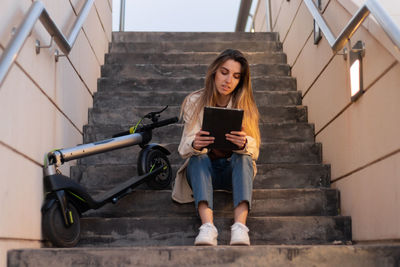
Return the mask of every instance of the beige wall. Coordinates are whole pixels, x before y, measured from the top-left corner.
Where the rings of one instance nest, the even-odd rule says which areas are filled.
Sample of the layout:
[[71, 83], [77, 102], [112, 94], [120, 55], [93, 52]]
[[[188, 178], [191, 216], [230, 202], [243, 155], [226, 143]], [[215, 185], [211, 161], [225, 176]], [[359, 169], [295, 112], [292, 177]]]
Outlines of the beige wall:
[[[6, 265], [6, 251], [12, 248], [41, 247], [41, 217], [40, 210], [43, 198], [42, 171], [43, 158], [45, 153], [55, 148], [67, 147], [82, 143], [82, 128], [87, 122], [87, 113], [92, 104], [92, 97], [97, 88], [97, 79], [100, 75], [100, 67], [104, 61], [104, 54], [108, 49], [108, 44], [111, 40], [111, 0], [96, 0], [69, 56], [62, 57], [57, 64], [54, 59], [55, 43], [51, 49], [42, 49], [40, 54], [36, 56], [34, 43], [36, 39], [45, 45], [51, 39], [39, 21], [35, 26], [0, 89], [0, 220], [0, 266]], [[0, 15], [0, 55], [4, 50], [11, 37], [12, 28], [19, 25], [34, 0], [2, 0]], [[50, 15], [62, 32], [67, 36], [85, 0], [42, 0]], [[62, 167], [63, 173], [69, 174], [69, 163]]]
[[[400, 108], [400, 71], [399, 54], [385, 34], [372, 18], [369, 18], [351, 39], [352, 44], [361, 39], [366, 45], [366, 55], [364, 59], [364, 86], [366, 90], [359, 100], [354, 103], [350, 102], [350, 94], [347, 61], [340, 55], [335, 56], [325, 38], [317, 45], [313, 45], [313, 21], [304, 3], [300, 0], [271, 0], [272, 19], [273, 31], [279, 32], [293, 75], [297, 80], [298, 89], [303, 92], [303, 104], [308, 106], [309, 121], [315, 124], [316, 140], [323, 144], [323, 161], [332, 165], [332, 187], [341, 190], [341, 214], [352, 216], [353, 239], [357, 241], [400, 239], [400, 214], [398, 210], [400, 203], [400, 126], [399, 120]], [[342, 0], [323, 0], [323, 16], [336, 37], [357, 9], [358, 1]], [[394, 19], [398, 19], [398, 0], [387, 0], [382, 2]], [[256, 30], [262, 30], [264, 21], [256, 18]], [[264, 8], [257, 13], [260, 18], [266, 15]]]

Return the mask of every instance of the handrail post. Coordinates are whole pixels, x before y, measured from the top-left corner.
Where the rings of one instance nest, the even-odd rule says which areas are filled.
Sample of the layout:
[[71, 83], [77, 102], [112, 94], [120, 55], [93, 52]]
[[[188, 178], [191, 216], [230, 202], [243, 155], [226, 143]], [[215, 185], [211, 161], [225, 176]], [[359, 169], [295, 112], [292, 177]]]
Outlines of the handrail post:
[[120, 16], [119, 31], [121, 32], [125, 31], [125, 12], [126, 4], [126, 0], [121, 0], [120, 5]]
[[270, 0], [266, 0], [266, 30], [267, 32], [271, 32], [272, 30], [272, 24], [271, 7], [271, 2]]

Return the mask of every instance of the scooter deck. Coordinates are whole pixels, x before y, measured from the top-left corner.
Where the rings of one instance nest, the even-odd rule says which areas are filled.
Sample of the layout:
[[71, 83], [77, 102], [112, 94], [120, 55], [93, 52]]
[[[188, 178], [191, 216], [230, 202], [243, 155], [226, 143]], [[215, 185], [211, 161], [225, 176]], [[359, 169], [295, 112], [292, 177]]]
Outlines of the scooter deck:
[[95, 197], [94, 201], [98, 203], [101, 203], [108, 202], [113, 198], [125, 193], [126, 188], [127, 189], [132, 189], [136, 187], [157, 175], [163, 170], [163, 166], [160, 166], [152, 171], [151, 173], [148, 173], [141, 176], [135, 176], [113, 188], [113, 189]]

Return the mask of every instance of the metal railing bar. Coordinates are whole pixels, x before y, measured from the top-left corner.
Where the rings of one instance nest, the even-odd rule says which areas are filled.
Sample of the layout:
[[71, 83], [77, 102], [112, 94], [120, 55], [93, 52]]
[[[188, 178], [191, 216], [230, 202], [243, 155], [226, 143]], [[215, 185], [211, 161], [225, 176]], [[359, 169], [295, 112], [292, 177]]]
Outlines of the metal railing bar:
[[340, 51], [346, 44], [349, 38], [353, 37], [352, 36], [361, 25], [366, 18], [367, 18], [370, 13], [370, 12], [366, 6], [362, 6], [353, 16], [338, 36], [333, 45], [334, 46], [331, 45], [332, 49], [336, 52]]
[[304, 0], [304, 2], [306, 5], [309, 11], [315, 20], [316, 20], [319, 27], [324, 34], [324, 35], [331, 47], [333, 46], [336, 40], [336, 39], [332, 33], [331, 29], [329, 27], [323, 18], [315, 4], [312, 0]]
[[57, 26], [54, 22], [50, 17], [48, 13], [44, 8], [39, 19], [50, 35], [54, 37], [54, 41], [57, 43], [61, 50], [64, 54], [68, 54], [69, 53], [71, 48], [66, 38], [63, 33], [59, 30]]
[[369, 9], [374, 17], [378, 22], [384, 30], [391, 40], [396, 46], [397, 50], [400, 51], [400, 30], [399, 28], [392, 19], [388, 16], [381, 16], [378, 14], [387, 13], [384, 9], [380, 4], [375, 1], [373, 1], [367, 0], [365, 4]]
[[126, 0], [121, 0], [120, 3], [120, 20], [119, 31], [121, 32], [125, 31], [125, 17], [126, 9], [125, 11], [126, 7]]
[[15, 60], [18, 54], [26, 39], [32, 30], [33, 26], [29, 21], [37, 21], [43, 9], [43, 4], [40, 2], [35, 2], [30, 8], [23, 21], [21, 25], [20, 25], [10, 41], [8, 45], [3, 52], [0, 59], [0, 85], [1, 85], [10, 68]]
[[250, 12], [250, 11], [252, 4], [252, 0], [241, 0], [235, 27], [235, 32], [244, 32], [246, 27]]
[[78, 15], [76, 20], [69, 35], [68, 39], [68, 43], [70, 48], [69, 50], [71, 50], [73, 46], [86, 19], [89, 13], [94, 2], [94, 0], [88, 0], [82, 8]]
[[346, 44], [351, 37], [357, 30], [368, 16], [371, 13], [399, 51], [400, 51], [400, 30], [390, 16], [376, 0], [367, 0], [358, 10], [340, 33], [336, 39], [326, 22], [312, 0], [303, 0], [312, 16], [313, 16], [328, 42], [335, 53], [341, 50]]
[[0, 58], [0, 86], [1, 86], [12, 65], [15, 61], [22, 47], [37, 21], [40, 20], [43, 25], [65, 55], [68, 55], [72, 48], [75, 42], [85, 20], [95, 0], [87, 0], [79, 13], [79, 14], [67, 39], [51, 18], [41, 1], [37, 1], [33, 2], [16, 32], [6, 47]]
[[271, 0], [266, 0], [266, 15], [267, 13], [266, 20], [266, 30], [269, 32], [273, 31], [272, 30], [272, 24], [271, 7]]

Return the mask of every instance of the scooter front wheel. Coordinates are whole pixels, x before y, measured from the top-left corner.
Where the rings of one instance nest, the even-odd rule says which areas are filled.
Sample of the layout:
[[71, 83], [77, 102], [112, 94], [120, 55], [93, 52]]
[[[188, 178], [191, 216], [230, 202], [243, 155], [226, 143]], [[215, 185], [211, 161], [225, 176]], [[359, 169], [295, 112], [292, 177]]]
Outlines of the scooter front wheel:
[[70, 202], [68, 205], [69, 214], [68, 214], [71, 224], [67, 226], [65, 223], [63, 215], [59, 205], [56, 203], [43, 214], [42, 220], [42, 224], [43, 234], [54, 246], [61, 247], [74, 247], [78, 242], [80, 238], [80, 219], [79, 214], [76, 208]]
[[139, 168], [139, 175], [143, 175], [143, 174], [151, 172], [155, 168], [163, 165], [163, 171], [152, 179], [147, 181], [146, 183], [150, 188], [159, 190], [165, 189], [170, 185], [172, 177], [172, 173], [170, 164], [168, 159], [166, 155], [162, 151], [155, 149], [151, 149], [146, 154], [144, 159], [145, 161], [145, 169]]

